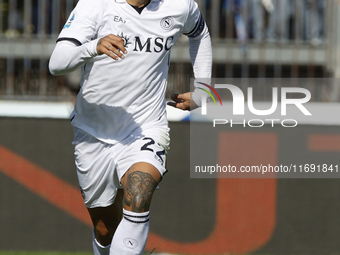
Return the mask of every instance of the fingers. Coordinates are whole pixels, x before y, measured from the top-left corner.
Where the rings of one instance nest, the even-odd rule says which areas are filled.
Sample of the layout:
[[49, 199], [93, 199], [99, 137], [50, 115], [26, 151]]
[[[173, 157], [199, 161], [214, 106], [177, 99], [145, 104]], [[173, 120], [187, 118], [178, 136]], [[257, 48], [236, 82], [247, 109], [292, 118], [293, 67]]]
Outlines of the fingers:
[[107, 36], [110, 41], [112, 44], [112, 45], [116, 46], [119, 50], [125, 54], [127, 54], [127, 51], [124, 46], [124, 41], [122, 37], [113, 35], [114, 34], [111, 34]]
[[177, 103], [182, 103], [184, 100], [180, 98], [180, 95], [178, 94], [172, 94], [171, 97], [171, 99]]
[[190, 110], [190, 103], [184, 102], [182, 103], [168, 102], [167, 105], [183, 110]]
[[123, 59], [125, 58], [124, 54], [127, 54], [127, 51], [124, 46], [124, 41], [121, 37], [111, 34], [99, 40], [97, 46], [97, 51], [99, 55], [105, 54], [116, 60]]
[[177, 103], [173, 102], [168, 102], [167, 105], [177, 108], [176, 105], [177, 107]]
[[185, 94], [173, 94], [172, 93], [171, 98], [174, 102], [169, 102], [167, 103], [168, 105], [179, 109], [186, 110], [190, 110], [190, 97], [189, 100]]
[[171, 98], [174, 102], [168, 102], [167, 105], [180, 109], [185, 110], [192, 110], [198, 108], [198, 107], [195, 102], [191, 100], [191, 93], [189, 92], [181, 94], [173, 94], [172, 93]]

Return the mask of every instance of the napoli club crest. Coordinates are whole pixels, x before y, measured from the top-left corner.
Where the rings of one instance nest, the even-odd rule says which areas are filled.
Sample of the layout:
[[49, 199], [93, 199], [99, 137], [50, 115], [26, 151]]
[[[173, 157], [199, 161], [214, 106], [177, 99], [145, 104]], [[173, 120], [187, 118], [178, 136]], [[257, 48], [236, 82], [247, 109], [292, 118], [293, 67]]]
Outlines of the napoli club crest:
[[160, 23], [161, 27], [166, 30], [170, 30], [172, 29], [174, 25], [174, 21], [173, 17], [169, 16], [164, 18], [163, 18]]

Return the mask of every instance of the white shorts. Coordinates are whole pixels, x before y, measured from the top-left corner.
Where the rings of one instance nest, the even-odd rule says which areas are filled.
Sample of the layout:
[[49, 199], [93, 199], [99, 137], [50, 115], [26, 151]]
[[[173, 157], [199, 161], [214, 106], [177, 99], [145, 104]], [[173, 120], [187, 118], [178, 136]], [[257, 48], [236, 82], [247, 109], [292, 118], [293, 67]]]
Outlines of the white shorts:
[[82, 130], [78, 128], [74, 127], [74, 139], [73, 144], [75, 152], [75, 162], [77, 169], [77, 174], [85, 205], [89, 208], [100, 207], [107, 207], [113, 203], [117, 193], [117, 189], [121, 188], [120, 181], [123, 176], [132, 165], [139, 162], [146, 162], [151, 164], [157, 168], [162, 177], [166, 171], [165, 164], [167, 151], [169, 148], [169, 137], [168, 133], [157, 129], [148, 131], [144, 137], [134, 138], [132, 137], [124, 140], [123, 143], [112, 144], [108, 144], [97, 139]]

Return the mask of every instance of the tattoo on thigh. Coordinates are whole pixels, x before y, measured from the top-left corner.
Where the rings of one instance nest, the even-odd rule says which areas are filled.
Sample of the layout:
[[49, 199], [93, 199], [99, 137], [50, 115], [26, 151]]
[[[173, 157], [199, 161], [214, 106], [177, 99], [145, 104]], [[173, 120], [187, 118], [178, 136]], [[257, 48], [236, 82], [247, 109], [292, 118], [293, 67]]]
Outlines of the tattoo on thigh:
[[143, 172], [139, 171], [135, 171], [128, 175], [127, 178], [126, 192], [125, 193], [124, 202], [127, 206], [131, 206], [133, 212], [142, 212], [148, 210], [151, 202], [152, 195], [157, 186], [157, 183], [152, 176], [148, 173]]

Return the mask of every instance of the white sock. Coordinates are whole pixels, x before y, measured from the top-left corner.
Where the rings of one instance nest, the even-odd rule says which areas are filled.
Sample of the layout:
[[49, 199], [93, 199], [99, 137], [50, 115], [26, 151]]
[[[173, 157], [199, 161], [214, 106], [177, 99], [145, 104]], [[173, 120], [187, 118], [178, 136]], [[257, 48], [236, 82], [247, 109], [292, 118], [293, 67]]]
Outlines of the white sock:
[[149, 230], [149, 212], [140, 213], [132, 212], [123, 209], [123, 218], [120, 223], [115, 233], [111, 244], [110, 253], [112, 255], [141, 255], [145, 248], [148, 236]]
[[93, 247], [94, 255], [109, 255], [110, 250], [110, 246], [112, 245], [104, 246], [103, 246], [96, 240], [95, 235], [93, 232], [93, 239], [92, 243]]

